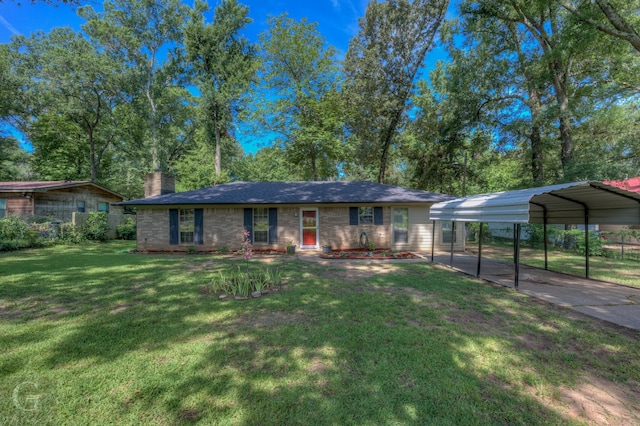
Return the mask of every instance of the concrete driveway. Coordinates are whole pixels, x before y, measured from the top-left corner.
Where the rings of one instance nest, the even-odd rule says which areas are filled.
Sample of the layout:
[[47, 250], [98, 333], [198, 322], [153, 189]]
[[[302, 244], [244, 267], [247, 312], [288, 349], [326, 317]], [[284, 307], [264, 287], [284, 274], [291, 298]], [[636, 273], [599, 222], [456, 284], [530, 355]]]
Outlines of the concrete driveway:
[[[519, 291], [540, 299], [619, 325], [640, 331], [640, 287], [632, 287], [553, 272], [521, 265], [520, 268]], [[514, 267], [513, 263], [483, 258], [480, 278], [509, 287], [514, 287]], [[453, 268], [475, 277], [477, 269], [477, 256], [473, 254], [461, 253], [454, 253]], [[434, 256], [434, 263], [450, 266], [450, 253], [439, 253]], [[431, 260], [430, 254], [423, 254], [424, 258]]]

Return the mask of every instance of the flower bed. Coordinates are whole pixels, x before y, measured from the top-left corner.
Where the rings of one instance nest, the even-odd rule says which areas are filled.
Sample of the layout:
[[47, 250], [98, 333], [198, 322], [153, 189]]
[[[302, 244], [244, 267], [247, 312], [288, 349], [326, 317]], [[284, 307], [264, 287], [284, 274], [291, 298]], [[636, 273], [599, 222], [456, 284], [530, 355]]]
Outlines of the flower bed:
[[365, 249], [350, 249], [348, 250], [333, 250], [332, 252], [325, 254], [320, 254], [320, 257], [326, 259], [407, 259], [416, 258], [413, 254], [406, 252], [387, 250], [375, 250], [373, 251]]

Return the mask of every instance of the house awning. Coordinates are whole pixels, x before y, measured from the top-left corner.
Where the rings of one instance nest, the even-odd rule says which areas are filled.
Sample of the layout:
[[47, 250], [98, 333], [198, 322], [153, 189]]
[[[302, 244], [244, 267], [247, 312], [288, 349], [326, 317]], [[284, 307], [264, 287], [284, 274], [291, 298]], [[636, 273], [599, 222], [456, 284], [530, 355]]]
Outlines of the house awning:
[[583, 181], [528, 189], [477, 195], [434, 204], [430, 210], [430, 220], [493, 223], [546, 223], [553, 224], [576, 224], [585, 222], [585, 215], [588, 215], [588, 222], [598, 224], [615, 224], [640, 225], [640, 193], [629, 191], [597, 181]]

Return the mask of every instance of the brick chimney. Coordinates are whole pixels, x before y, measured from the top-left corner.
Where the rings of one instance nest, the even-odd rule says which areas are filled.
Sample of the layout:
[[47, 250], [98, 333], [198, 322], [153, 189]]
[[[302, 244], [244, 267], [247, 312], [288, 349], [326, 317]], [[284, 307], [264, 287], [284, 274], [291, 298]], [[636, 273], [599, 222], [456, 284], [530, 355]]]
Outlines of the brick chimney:
[[152, 173], [147, 173], [145, 177], [145, 198], [160, 195], [170, 194], [175, 192], [175, 177], [165, 174], [161, 172], [156, 172]]

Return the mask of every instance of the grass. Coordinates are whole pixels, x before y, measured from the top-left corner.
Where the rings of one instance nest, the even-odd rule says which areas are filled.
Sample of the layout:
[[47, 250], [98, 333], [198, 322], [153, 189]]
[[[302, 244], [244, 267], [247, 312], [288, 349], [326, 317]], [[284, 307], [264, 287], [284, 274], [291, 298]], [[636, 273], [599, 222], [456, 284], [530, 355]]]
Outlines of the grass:
[[610, 326], [572, 312], [423, 263], [387, 264], [375, 274], [360, 266], [336, 265], [321, 266], [281, 256], [268, 266], [282, 271], [286, 288], [266, 297], [245, 301], [222, 301], [208, 291], [214, 275], [234, 270], [243, 261], [208, 255], [138, 255], [125, 253], [134, 243], [113, 241], [105, 244], [50, 248], [0, 254], [0, 406], [0, 424], [416, 424], [581, 424], [591, 419], [573, 411], [565, 393], [591, 382], [611, 387], [636, 416], [640, 378], [640, 333]]
[[[601, 256], [590, 256], [590, 278], [610, 282], [640, 287], [640, 264], [639, 260], [614, 258]], [[548, 270], [565, 273], [582, 277], [585, 277], [585, 257], [573, 252], [550, 246], [548, 253]], [[513, 244], [508, 242], [483, 243], [483, 256], [504, 260], [513, 260]], [[520, 260], [522, 264], [540, 268], [544, 268], [544, 248], [532, 248], [523, 243], [521, 247]], [[467, 250], [477, 251], [477, 242], [467, 243]]]

